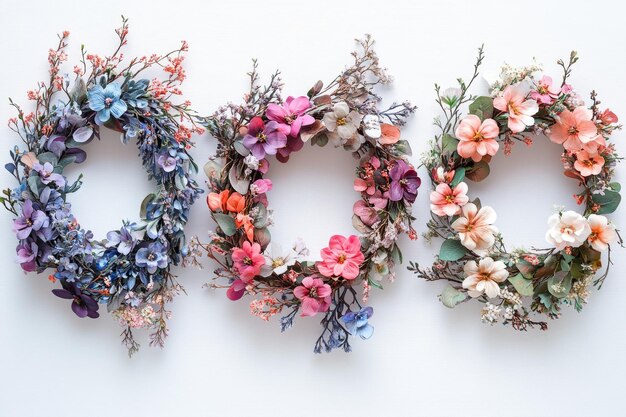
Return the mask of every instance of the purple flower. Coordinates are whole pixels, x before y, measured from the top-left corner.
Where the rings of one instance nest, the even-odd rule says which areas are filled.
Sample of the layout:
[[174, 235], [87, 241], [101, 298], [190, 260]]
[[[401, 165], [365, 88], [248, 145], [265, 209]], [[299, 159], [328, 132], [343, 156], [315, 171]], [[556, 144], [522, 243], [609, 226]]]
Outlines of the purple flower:
[[176, 168], [177, 164], [177, 159], [168, 155], [169, 154], [162, 154], [157, 157], [157, 165], [161, 167], [165, 172], [170, 172], [174, 170]]
[[17, 257], [16, 258], [17, 262], [21, 265], [22, 269], [27, 272], [31, 272], [36, 270], [36, 257], [38, 253], [38, 247], [34, 241], [28, 240], [27, 241], [21, 242], [16, 248]]
[[25, 239], [30, 235], [32, 231], [37, 231], [48, 226], [49, 224], [49, 218], [42, 210], [34, 210], [32, 200], [26, 200], [23, 205], [22, 210], [22, 215], [14, 220], [13, 230], [16, 234], [17, 238], [21, 240]]
[[53, 289], [52, 292], [57, 296], [64, 299], [69, 299], [73, 300], [71, 307], [74, 312], [78, 317], [82, 318], [86, 317], [95, 318], [99, 317], [98, 309], [99, 307], [97, 302], [89, 296], [82, 293], [76, 285], [64, 284], [64, 289]]
[[128, 255], [134, 247], [136, 242], [134, 240], [129, 229], [127, 227], [123, 227], [118, 231], [112, 231], [107, 233], [107, 240], [106, 247], [116, 247], [118, 252], [123, 255]]
[[42, 164], [38, 162], [33, 165], [34, 170], [39, 173], [39, 176], [43, 184], [50, 184], [51, 182], [55, 184], [59, 187], [63, 187], [65, 184], [65, 178], [60, 174], [53, 172], [54, 168], [50, 162], [45, 162], [42, 166]]
[[168, 264], [167, 255], [164, 246], [159, 242], [154, 242], [145, 247], [141, 248], [136, 252], [135, 261], [136, 265], [140, 267], [145, 267], [150, 274], [154, 274], [157, 270], [157, 268], [166, 268]]
[[247, 149], [251, 150], [252, 154], [259, 160], [265, 159], [266, 154], [271, 155], [276, 154], [278, 149], [286, 147], [287, 141], [287, 136], [280, 130], [280, 126], [276, 121], [271, 121], [266, 125], [261, 118], [257, 116], [252, 119], [248, 126], [248, 131], [243, 140], [243, 144]]
[[302, 126], [307, 126], [313, 124], [316, 120], [311, 116], [304, 113], [311, 107], [310, 101], [307, 97], [303, 96], [296, 98], [289, 96], [282, 107], [274, 103], [270, 103], [267, 108], [266, 115], [269, 120], [279, 123], [279, 130], [286, 135], [289, 135], [294, 138], [298, 136]]
[[398, 160], [395, 166], [390, 170], [389, 174], [391, 181], [389, 192], [389, 199], [392, 201], [399, 201], [404, 199], [408, 202], [412, 203], [415, 201], [417, 194], [417, 190], [421, 183], [421, 179], [418, 177], [417, 172], [402, 160]]

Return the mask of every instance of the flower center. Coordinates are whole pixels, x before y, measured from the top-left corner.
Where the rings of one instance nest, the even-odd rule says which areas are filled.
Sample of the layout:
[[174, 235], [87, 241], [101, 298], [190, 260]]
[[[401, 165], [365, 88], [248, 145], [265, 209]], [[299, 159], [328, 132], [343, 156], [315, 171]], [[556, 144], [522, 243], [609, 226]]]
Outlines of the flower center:
[[482, 281], [486, 281], [491, 279], [491, 275], [488, 273], [483, 272], [478, 274], [478, 279]]
[[26, 225], [30, 227], [31, 226], [33, 225], [32, 219], [28, 218], [26, 220]]
[[250, 257], [246, 257], [243, 261], [244, 264], [247, 265], [252, 265], [252, 259]]
[[150, 253], [149, 255], [148, 253], [147, 259], [150, 261], [154, 261], [156, 257], [154, 253]]
[[273, 268], [276, 268], [284, 265], [284, 259], [279, 257], [280, 258], [275, 258], [272, 263]]
[[337, 259], [337, 263], [342, 264], [346, 261], [347, 257], [345, 253], [341, 253]]
[[317, 293], [317, 288], [315, 287], [309, 289], [309, 297], [316, 298], [317, 298], [318, 294]]
[[106, 107], [110, 107], [112, 105], [113, 101], [113, 99], [108, 97], [106, 98], [105, 98], [104, 102]]
[[575, 135], [579, 133], [579, 132], [576, 126], [571, 126], [570, 128], [569, 126], [568, 133], [570, 135]]
[[450, 204], [454, 202], [454, 198], [453, 195], [446, 195], [445, 197], [445, 201]]
[[261, 132], [257, 134], [257, 136], [258, 142], [262, 143], [266, 142], [267, 136], [262, 132]]
[[293, 114], [289, 114], [284, 117], [286, 124], [290, 125], [294, 122], [293, 121], [297, 119], [297, 116]]
[[344, 118], [338, 118], [336, 122], [337, 126], [342, 126], [346, 124], [347, 124], [347, 120]]
[[562, 234], [565, 234], [570, 235], [574, 233], [574, 230], [569, 226], [562, 226], [560, 230]]
[[594, 162], [591, 160], [588, 159], [583, 161], [582, 160], [582, 164], [589, 168], [593, 167], [594, 166]]
[[473, 137], [473, 141], [477, 142], [481, 142], [484, 138], [483, 134], [480, 132], [476, 132]]

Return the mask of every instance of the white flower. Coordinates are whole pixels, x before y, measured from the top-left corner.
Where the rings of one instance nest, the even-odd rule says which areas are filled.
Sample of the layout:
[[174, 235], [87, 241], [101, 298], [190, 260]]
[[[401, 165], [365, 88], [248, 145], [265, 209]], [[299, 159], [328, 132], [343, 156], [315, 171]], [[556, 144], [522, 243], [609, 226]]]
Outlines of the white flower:
[[244, 162], [246, 166], [250, 169], [254, 171], [258, 170], [259, 166], [259, 161], [254, 155], [250, 154], [244, 158]]
[[497, 322], [500, 316], [501, 311], [500, 307], [491, 303], [487, 302], [484, 307], [481, 311], [481, 320], [485, 323], [493, 324]]
[[390, 275], [390, 271], [388, 257], [386, 251], [379, 251], [371, 258], [372, 262], [369, 273], [369, 278], [374, 281], [379, 282]]
[[458, 219], [451, 224], [452, 228], [458, 232], [460, 240], [463, 246], [480, 256], [485, 255], [495, 242], [495, 237], [499, 230], [493, 225], [497, 218], [495, 210], [488, 206], [482, 207], [479, 211], [476, 205], [472, 203], [468, 203], [462, 207], [462, 212]]
[[591, 233], [591, 229], [586, 219], [581, 215], [573, 211], [566, 211], [553, 214], [548, 220], [549, 229], [546, 234], [546, 239], [549, 243], [554, 245], [558, 250], [562, 250], [568, 247], [579, 247], [584, 243]]
[[463, 288], [468, 289], [468, 294], [472, 297], [479, 297], [484, 293], [490, 298], [494, 298], [500, 295], [500, 290], [499, 283], [504, 282], [507, 278], [509, 274], [506, 269], [506, 265], [501, 261], [494, 261], [491, 257], [487, 257], [480, 260], [478, 264], [474, 261], [468, 261], [463, 268], [466, 276], [462, 284]]
[[588, 240], [592, 248], [598, 251], [602, 251], [607, 250], [609, 245], [617, 240], [617, 234], [613, 225], [609, 223], [607, 217], [599, 215], [592, 214], [588, 217], [588, 221], [590, 228], [590, 235], [588, 236]]
[[264, 254], [265, 262], [261, 269], [261, 276], [266, 277], [270, 276], [273, 273], [280, 275], [286, 272], [288, 268], [304, 256], [309, 256], [309, 251], [300, 238], [294, 244], [289, 252], [284, 253], [278, 244], [272, 243], [266, 250]]
[[461, 96], [462, 92], [463, 91], [459, 88], [452, 87], [448, 88], [441, 94], [441, 98], [443, 103], [450, 107], [454, 107]]
[[334, 104], [332, 112], [327, 112], [323, 118], [323, 123], [328, 131], [327, 135], [330, 141], [336, 146], [348, 145], [352, 147], [363, 142], [362, 136], [356, 133], [361, 123], [362, 115], [355, 111], [350, 111], [348, 104], [344, 102]]

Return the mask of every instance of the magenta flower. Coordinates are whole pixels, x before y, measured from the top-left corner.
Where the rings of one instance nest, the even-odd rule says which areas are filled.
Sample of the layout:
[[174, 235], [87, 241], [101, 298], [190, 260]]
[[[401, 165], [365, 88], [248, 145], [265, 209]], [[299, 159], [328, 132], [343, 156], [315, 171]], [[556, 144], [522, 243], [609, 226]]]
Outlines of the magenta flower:
[[311, 107], [309, 99], [305, 96], [301, 96], [296, 98], [289, 96], [282, 107], [271, 102], [267, 107], [266, 116], [269, 120], [277, 122], [281, 132], [294, 138], [298, 136], [300, 131], [301, 127], [313, 124], [316, 120], [311, 116], [304, 113]]
[[250, 121], [247, 134], [244, 136], [243, 141], [244, 146], [251, 151], [254, 157], [259, 160], [264, 159], [266, 155], [275, 155], [278, 149], [286, 147], [287, 141], [287, 136], [281, 131], [277, 122], [271, 121], [266, 125], [261, 118], [257, 116]]
[[16, 249], [17, 257], [16, 259], [24, 271], [28, 272], [32, 272], [36, 270], [36, 259], [38, 252], [38, 247], [36, 243], [32, 241], [27, 240], [19, 244]]
[[302, 284], [294, 289], [294, 295], [301, 301], [302, 309], [301, 317], [313, 316], [319, 312], [324, 312], [329, 309], [331, 302], [331, 295], [332, 291], [329, 285], [324, 283], [321, 278], [313, 278], [312, 276], [308, 276], [303, 279]]
[[322, 261], [318, 262], [316, 266], [319, 272], [323, 275], [329, 277], [342, 277], [347, 280], [355, 279], [359, 275], [360, 267], [364, 260], [364, 256], [361, 250], [361, 244], [358, 236], [352, 235], [347, 238], [340, 235], [335, 235], [330, 238], [329, 247], [320, 250]]
[[417, 189], [421, 184], [421, 180], [418, 176], [415, 170], [403, 161], [399, 160], [394, 167], [390, 170], [389, 175], [391, 182], [389, 192], [389, 199], [392, 201], [399, 201], [403, 199], [411, 203], [415, 201], [417, 194]]
[[260, 274], [261, 268], [265, 263], [265, 259], [261, 253], [261, 246], [257, 243], [250, 244], [252, 243], [245, 241], [241, 248], [236, 248], [233, 250], [232, 257], [233, 263], [242, 280], [247, 283], [251, 281], [256, 276]]
[[278, 161], [285, 163], [288, 161], [291, 153], [296, 152], [302, 149], [304, 145], [304, 143], [300, 137], [289, 137], [287, 143], [285, 147], [279, 149], [276, 156]]

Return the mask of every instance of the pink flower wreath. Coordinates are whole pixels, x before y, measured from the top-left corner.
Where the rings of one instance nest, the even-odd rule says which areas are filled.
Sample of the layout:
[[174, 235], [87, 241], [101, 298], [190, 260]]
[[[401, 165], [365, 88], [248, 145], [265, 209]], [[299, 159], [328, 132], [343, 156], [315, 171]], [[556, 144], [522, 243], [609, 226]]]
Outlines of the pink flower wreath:
[[[374, 310], [370, 307], [361, 307], [367, 300], [371, 286], [382, 288], [381, 280], [394, 278], [393, 267], [402, 260], [396, 241], [401, 232], [414, 239], [417, 235], [411, 225], [411, 207], [416, 198], [420, 180], [415, 170], [405, 158], [411, 153], [408, 143], [400, 138], [400, 127], [415, 108], [408, 103], [394, 104], [384, 111], [378, 108], [379, 98], [372, 89], [377, 85], [390, 83], [390, 79], [381, 67], [369, 36], [359, 42], [360, 50], [353, 55], [356, 61], [326, 87], [318, 81], [305, 96], [280, 98], [282, 84], [277, 71], [266, 86], [259, 86], [255, 63], [251, 76], [251, 87], [242, 105], [228, 104], [206, 120], [207, 128], [219, 142], [217, 153], [205, 166], [210, 192], [206, 200], [218, 228], [206, 245], [196, 239], [191, 243], [190, 262], [197, 264], [204, 254], [219, 264], [212, 288], [227, 288], [228, 299], [238, 300], [247, 294], [255, 297], [250, 304], [251, 313], [267, 321], [276, 314], [282, 313], [281, 326], [283, 331], [291, 327], [296, 316], [308, 317], [322, 314], [323, 331], [315, 345], [315, 352], [329, 351], [335, 348], [350, 350], [349, 336], [371, 337], [374, 328], [368, 321]], [[291, 153], [301, 149], [306, 141], [322, 147], [329, 143], [354, 153], [359, 161], [354, 187], [361, 197], [354, 205], [353, 224], [361, 236], [332, 236], [317, 262], [307, 261], [308, 250], [302, 241], [296, 241], [287, 252], [270, 243], [268, 199], [266, 193], [272, 189], [272, 181], [265, 177], [269, 170], [269, 156], [274, 155], [279, 162], [287, 162]], [[357, 294], [357, 284], [362, 284], [362, 297]]]
[[[615, 227], [604, 215], [615, 211], [620, 203], [620, 185], [612, 180], [618, 157], [613, 144], [607, 143], [612, 133], [619, 128], [617, 116], [609, 110], [600, 110], [595, 91], [591, 93], [591, 105], [587, 105], [567, 82], [573, 65], [579, 59], [573, 51], [568, 62], [558, 61], [564, 72], [561, 83], [548, 76], [536, 77], [541, 67], [512, 68], [504, 66], [500, 80], [491, 85], [491, 96], [476, 97], [467, 93], [476, 76], [484, 55], [481, 47], [472, 80], [466, 84], [459, 79], [459, 87], [442, 91], [436, 85], [437, 102], [445, 113], [445, 119], [435, 123], [442, 130], [422, 162], [429, 169], [434, 188], [430, 196], [432, 217], [428, 224], [427, 238], [439, 237], [444, 239], [437, 259], [431, 268], [423, 269], [412, 263], [409, 269], [428, 281], [444, 280], [448, 283], [440, 297], [444, 305], [451, 307], [468, 300], [478, 300], [484, 304], [481, 313], [483, 321], [490, 324], [501, 322], [519, 330], [537, 326], [544, 331], [547, 327], [546, 321], [535, 321], [532, 313], [554, 319], [560, 317], [562, 305], [571, 305], [579, 312], [587, 301], [591, 284], [600, 288], [608, 274], [612, 243], [623, 244]], [[560, 208], [549, 218], [546, 239], [551, 247], [543, 250], [507, 249], [495, 225], [496, 213], [490, 206], [482, 206], [478, 199], [469, 201], [467, 180], [480, 182], [490, 173], [489, 162], [502, 145], [507, 156], [516, 140], [531, 146], [529, 134], [545, 136], [563, 147], [562, 161], [565, 175], [576, 180], [583, 190], [573, 196], [584, 209], [582, 214]], [[607, 270], [599, 277], [593, 277], [602, 266], [601, 254], [608, 251]], [[462, 117], [460, 108], [469, 103], [469, 115]]]

